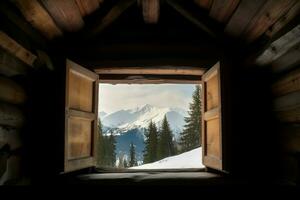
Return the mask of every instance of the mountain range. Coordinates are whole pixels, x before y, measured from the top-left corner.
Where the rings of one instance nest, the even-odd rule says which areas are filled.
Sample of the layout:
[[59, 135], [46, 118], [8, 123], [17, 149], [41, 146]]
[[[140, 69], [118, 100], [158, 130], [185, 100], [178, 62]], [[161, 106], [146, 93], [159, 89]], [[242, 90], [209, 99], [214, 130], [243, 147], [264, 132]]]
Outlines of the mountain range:
[[138, 160], [142, 160], [142, 156], [144, 147], [144, 136], [145, 130], [148, 126], [151, 120], [156, 124], [158, 128], [160, 127], [164, 117], [166, 115], [168, 121], [173, 132], [175, 139], [179, 139], [179, 135], [182, 130], [185, 123], [184, 119], [187, 115], [186, 111], [180, 108], [164, 107], [160, 107], [147, 104], [132, 109], [120, 110], [116, 111], [112, 113], [108, 114], [103, 111], [99, 112], [99, 117], [102, 123], [102, 130], [104, 135], [108, 135], [113, 134], [116, 138], [117, 143], [116, 146], [116, 152], [118, 157], [122, 154], [128, 155], [129, 150], [129, 146], [131, 142], [135, 145], [136, 149], [136, 153]]

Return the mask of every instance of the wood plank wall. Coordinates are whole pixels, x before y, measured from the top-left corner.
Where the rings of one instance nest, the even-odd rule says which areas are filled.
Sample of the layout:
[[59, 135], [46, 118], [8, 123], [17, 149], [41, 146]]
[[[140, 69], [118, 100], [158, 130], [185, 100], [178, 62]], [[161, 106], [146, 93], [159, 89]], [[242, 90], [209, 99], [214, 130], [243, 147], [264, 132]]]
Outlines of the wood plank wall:
[[13, 38], [1, 31], [1, 35], [0, 42], [1, 46], [0, 51], [0, 148], [1, 152], [0, 157], [0, 185], [13, 184], [25, 184], [26, 180], [23, 175], [22, 166], [23, 158], [22, 153], [23, 143], [21, 139], [22, 130], [25, 124], [25, 116], [24, 107], [27, 101], [27, 97], [26, 90], [20, 81], [26, 77], [29, 71], [33, 69], [33, 64], [37, 57], [31, 52], [27, 50]]
[[272, 85], [273, 98], [273, 109], [280, 127], [280, 135], [283, 152], [283, 175], [287, 182], [293, 184], [299, 184], [300, 178], [300, 110], [300, 61], [299, 40], [300, 28], [299, 25], [272, 43], [269, 48], [276, 47], [276, 53], [269, 53], [272, 52], [268, 49], [262, 55], [259, 59], [264, 65], [261, 67], [269, 67], [273, 71], [274, 77]]

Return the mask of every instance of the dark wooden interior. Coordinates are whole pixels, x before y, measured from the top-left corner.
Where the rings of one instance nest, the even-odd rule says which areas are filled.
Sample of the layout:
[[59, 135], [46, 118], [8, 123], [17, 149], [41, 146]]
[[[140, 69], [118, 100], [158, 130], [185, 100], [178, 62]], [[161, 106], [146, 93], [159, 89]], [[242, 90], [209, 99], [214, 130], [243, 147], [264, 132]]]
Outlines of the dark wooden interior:
[[[299, 185], [300, 177], [300, 73], [299, 69], [300, 59], [300, 1], [295, 0], [127, 0], [4, 0], [0, 2], [0, 148], [0, 184], [16, 185], [41, 184], [142, 185], [223, 185], [242, 184], [265, 185]], [[223, 149], [222, 154], [226, 173], [215, 170], [208, 167], [204, 172], [177, 172], [186, 174], [186, 178], [176, 178], [175, 174], [169, 176], [164, 172], [152, 172], [159, 176], [147, 178], [147, 171], [136, 175], [136, 180], [125, 173], [105, 178], [92, 168], [61, 174], [61, 169], [65, 167], [64, 152], [65, 116], [75, 115], [93, 121], [93, 110], [80, 107], [87, 114], [66, 112], [66, 88], [67, 60], [71, 60], [89, 70], [99, 74], [99, 82], [147, 83], [186, 82], [193, 83], [203, 81], [201, 76], [219, 61], [222, 79], [221, 83], [222, 125], [227, 134], [222, 139]], [[177, 74], [167, 71], [176, 69]], [[70, 107], [79, 105], [74, 101]], [[188, 74], [183, 74], [186, 69], [190, 70]], [[195, 173], [194, 179], [189, 173]], [[90, 87], [86, 82], [86, 89]]]

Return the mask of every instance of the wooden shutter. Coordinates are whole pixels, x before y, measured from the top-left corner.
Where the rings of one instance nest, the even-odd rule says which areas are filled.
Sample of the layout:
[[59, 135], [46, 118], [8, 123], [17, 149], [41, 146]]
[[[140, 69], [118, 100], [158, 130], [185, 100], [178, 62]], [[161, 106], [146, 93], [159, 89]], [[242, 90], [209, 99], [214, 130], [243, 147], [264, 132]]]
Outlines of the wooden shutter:
[[202, 135], [203, 160], [203, 164], [208, 167], [220, 170], [224, 170], [223, 160], [222, 127], [221, 95], [221, 88], [220, 63], [218, 62], [207, 72], [203, 76], [203, 83], [202, 96], [203, 100], [202, 121], [202, 129], [203, 137]]
[[97, 134], [97, 127], [98, 83], [98, 75], [84, 68], [69, 60], [67, 60], [66, 73], [66, 95], [65, 118], [65, 141], [64, 172], [72, 171], [89, 167], [95, 166], [96, 155], [95, 146]]

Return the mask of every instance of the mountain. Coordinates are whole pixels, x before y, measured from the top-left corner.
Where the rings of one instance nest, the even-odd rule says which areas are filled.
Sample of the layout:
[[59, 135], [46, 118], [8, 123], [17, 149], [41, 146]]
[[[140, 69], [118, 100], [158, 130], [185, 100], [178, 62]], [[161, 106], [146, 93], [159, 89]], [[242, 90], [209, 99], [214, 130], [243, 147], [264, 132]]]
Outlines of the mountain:
[[155, 162], [142, 165], [129, 168], [130, 169], [172, 169], [191, 168], [202, 168], [206, 167], [202, 164], [202, 148], [200, 147], [190, 151], [174, 156], [168, 157], [161, 160]]
[[165, 115], [166, 115], [169, 122], [172, 130], [176, 138], [177, 138], [185, 123], [183, 118], [188, 114], [182, 109], [178, 108], [162, 107], [158, 107], [147, 104], [146, 105], [132, 109], [122, 110], [117, 111], [113, 113], [106, 115], [102, 118], [102, 124], [106, 127], [110, 127], [106, 132], [112, 133], [118, 135], [133, 129], [140, 129], [147, 128], [150, 121], [154, 122], [158, 127], [160, 126]]
[[178, 139], [179, 135], [182, 130], [185, 123], [184, 118], [187, 114], [187, 112], [180, 108], [158, 107], [147, 104], [146, 105], [134, 108], [135, 109], [119, 110], [109, 114], [103, 113], [101, 118], [103, 134], [107, 136], [113, 134], [116, 138], [116, 152], [117, 158], [124, 155], [127, 159], [129, 154], [129, 149], [131, 142], [135, 145], [136, 150], [136, 154], [138, 162], [141, 163], [143, 159], [144, 141], [144, 136], [145, 130], [148, 126], [150, 121], [154, 122], [159, 128], [165, 115], [166, 115], [169, 122], [171, 128], [176, 139]]
[[102, 111], [98, 113], [98, 115], [100, 118], [100, 119], [104, 118], [107, 114], [108, 113]]

